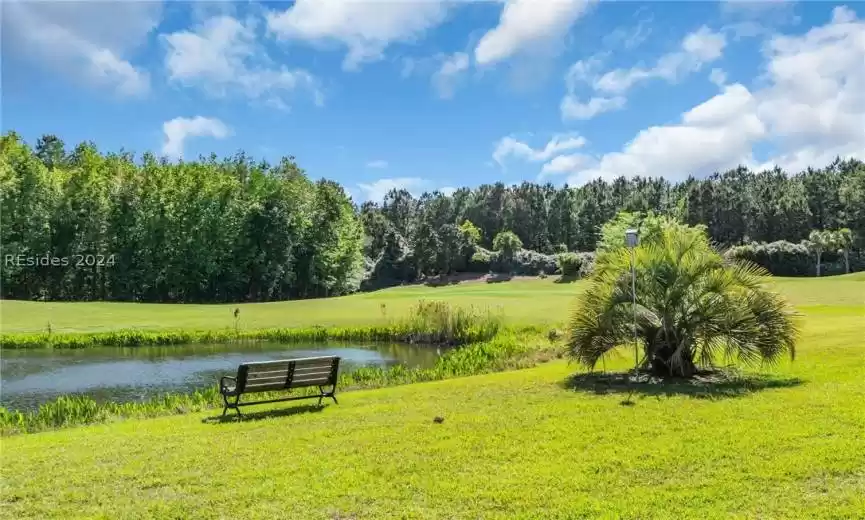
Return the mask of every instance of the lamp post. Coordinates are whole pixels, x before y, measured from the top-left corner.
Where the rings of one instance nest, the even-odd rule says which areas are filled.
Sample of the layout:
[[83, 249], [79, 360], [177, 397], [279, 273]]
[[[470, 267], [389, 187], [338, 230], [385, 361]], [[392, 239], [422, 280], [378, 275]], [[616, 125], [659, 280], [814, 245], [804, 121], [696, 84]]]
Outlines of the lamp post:
[[635, 351], [635, 375], [637, 371], [639, 363], [638, 351], [637, 330], [636, 286], [635, 283], [635, 249], [639, 243], [639, 230], [631, 228], [626, 230], [625, 234], [626, 244], [631, 252], [631, 267], [633, 314], [633, 332]]

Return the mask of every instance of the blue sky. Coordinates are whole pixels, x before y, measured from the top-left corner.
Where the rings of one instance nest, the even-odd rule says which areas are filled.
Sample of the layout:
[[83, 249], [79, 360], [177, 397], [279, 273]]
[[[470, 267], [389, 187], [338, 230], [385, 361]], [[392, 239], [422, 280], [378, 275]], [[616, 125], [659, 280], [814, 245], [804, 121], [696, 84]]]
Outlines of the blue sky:
[[415, 192], [491, 182], [533, 180], [580, 184], [597, 177], [652, 175], [676, 180], [742, 164], [760, 168], [777, 164], [791, 170], [823, 165], [837, 155], [865, 157], [865, 4], [820, 2], [597, 2], [574, 0], [437, 1], [388, 2], [317, 0], [290, 2], [12, 2], [2, 4], [2, 126], [33, 143], [42, 133], [55, 133], [70, 145], [91, 139], [103, 150], [153, 151], [174, 158], [242, 151], [272, 161], [289, 154], [313, 177], [329, 177], [342, 183], [356, 199], [380, 198], [389, 187], [405, 187]]

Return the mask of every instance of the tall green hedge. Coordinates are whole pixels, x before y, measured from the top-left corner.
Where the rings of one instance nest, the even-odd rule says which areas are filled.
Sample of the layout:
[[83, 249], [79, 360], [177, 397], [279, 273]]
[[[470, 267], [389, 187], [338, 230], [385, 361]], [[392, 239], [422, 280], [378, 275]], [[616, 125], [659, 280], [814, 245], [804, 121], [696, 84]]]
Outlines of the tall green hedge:
[[[816, 276], [816, 256], [804, 243], [794, 243], [786, 241], [776, 241], [769, 243], [753, 243], [733, 247], [726, 251], [726, 258], [750, 261], [766, 269], [775, 276]], [[822, 254], [821, 269], [821, 275], [844, 274], [845, 266], [843, 256], [833, 251], [827, 251]], [[853, 272], [865, 270], [865, 258], [861, 253], [850, 252], [850, 270]]]

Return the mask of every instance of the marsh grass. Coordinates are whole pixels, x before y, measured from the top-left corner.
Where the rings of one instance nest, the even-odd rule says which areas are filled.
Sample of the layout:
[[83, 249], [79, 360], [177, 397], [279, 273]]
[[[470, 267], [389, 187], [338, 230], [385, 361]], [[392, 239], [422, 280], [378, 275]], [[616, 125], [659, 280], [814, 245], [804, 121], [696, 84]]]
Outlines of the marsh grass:
[[503, 316], [486, 308], [456, 306], [445, 301], [421, 300], [405, 316], [392, 319], [381, 325], [327, 328], [319, 326], [291, 328], [276, 328], [244, 330], [233, 328], [206, 330], [145, 331], [132, 329], [91, 333], [16, 333], [0, 335], [0, 347], [7, 349], [50, 348], [84, 348], [100, 346], [125, 347], [203, 343], [221, 343], [255, 341], [267, 341], [287, 343], [317, 343], [331, 341], [382, 341], [453, 345], [460, 345], [492, 339], [503, 327]]

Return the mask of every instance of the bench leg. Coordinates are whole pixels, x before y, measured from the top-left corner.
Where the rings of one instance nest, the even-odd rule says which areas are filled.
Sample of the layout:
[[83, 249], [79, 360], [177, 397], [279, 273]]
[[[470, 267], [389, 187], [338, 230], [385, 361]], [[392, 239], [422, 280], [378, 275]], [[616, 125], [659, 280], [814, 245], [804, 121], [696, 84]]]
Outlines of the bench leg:
[[334, 403], [339, 404], [334, 394], [336, 391], [336, 385], [333, 385], [333, 389], [329, 392], [325, 392], [323, 386], [319, 386], [318, 389], [320, 395], [318, 397], [318, 406], [321, 406], [321, 400], [326, 397], [330, 397]]
[[318, 406], [321, 406], [322, 399], [325, 397], [329, 397], [334, 400], [335, 404], [338, 404], [335, 394], [336, 385], [335, 384], [330, 392], [326, 392], [323, 390], [323, 386], [319, 386], [320, 394], [318, 404]]
[[241, 413], [238, 405], [240, 398], [239, 394], [235, 399], [234, 402], [229, 402], [228, 397], [224, 394], [222, 394], [224, 401], [224, 407], [222, 417], [224, 417], [229, 409], [234, 409], [236, 412], [238, 417], [241, 417]]

